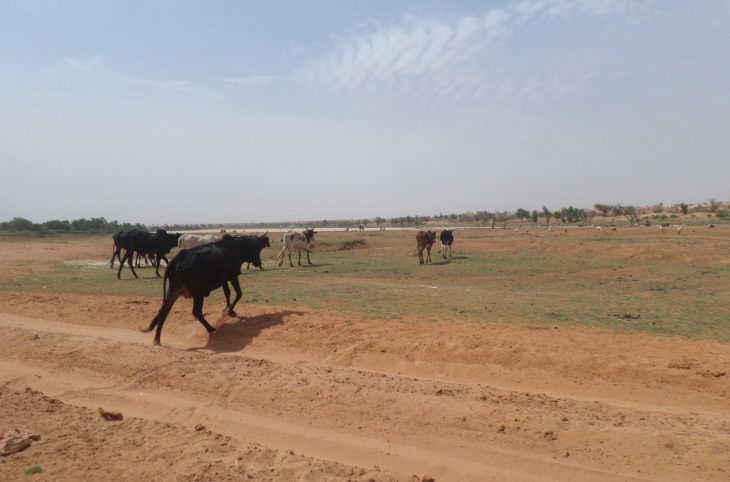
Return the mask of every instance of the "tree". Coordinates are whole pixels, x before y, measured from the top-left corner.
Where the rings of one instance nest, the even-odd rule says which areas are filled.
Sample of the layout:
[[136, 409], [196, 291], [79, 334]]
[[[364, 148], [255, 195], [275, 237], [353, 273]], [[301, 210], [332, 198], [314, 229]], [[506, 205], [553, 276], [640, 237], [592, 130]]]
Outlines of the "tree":
[[679, 203], [678, 206], [682, 214], [687, 214], [688, 212], [688, 205], [685, 203]]
[[71, 230], [71, 223], [66, 220], [51, 220], [43, 223], [44, 229], [51, 231], [62, 231], [67, 232]]
[[594, 208], [598, 211], [600, 211], [603, 216], [606, 216], [615, 209], [615, 206], [613, 206], [605, 204], [600, 204], [596, 203], [598, 204], [594, 204]]
[[715, 198], [711, 198], [708, 202], [709, 211], [712, 213], [716, 212], [719, 206], [719, 204]]
[[588, 223], [592, 223], [592, 220], [595, 214], [595, 211], [590, 209], [586, 210], [585, 211], [585, 221]]
[[544, 215], [546, 220], [546, 224], [550, 224], [550, 222], [552, 215], [551, 211], [545, 206], [542, 207], [543, 215]]
[[29, 220], [21, 217], [13, 217], [11, 221], [4, 223], [6, 228], [7, 229], [13, 231], [32, 231], [39, 230], [40, 227]]
[[533, 210], [531, 213], [531, 218], [534, 224], [538, 222], [538, 212], [537, 210]]
[[521, 219], [526, 219], [530, 217], [530, 212], [522, 208], [518, 208], [515, 214], [518, 219], [523, 220]]

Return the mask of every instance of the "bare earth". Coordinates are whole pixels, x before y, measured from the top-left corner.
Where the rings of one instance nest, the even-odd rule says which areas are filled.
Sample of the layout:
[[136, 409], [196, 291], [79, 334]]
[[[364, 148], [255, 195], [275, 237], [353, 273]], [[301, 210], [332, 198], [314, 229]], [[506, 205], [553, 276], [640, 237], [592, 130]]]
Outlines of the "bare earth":
[[[40, 292], [0, 292], [0, 432], [38, 433], [42, 437], [23, 452], [0, 458], [0, 480], [19, 480], [30, 466], [40, 465], [43, 471], [31, 477], [40, 480], [336, 480], [496, 480], [500, 481], [581, 480], [730, 480], [730, 345], [719, 342], [635, 333], [613, 333], [579, 327], [480, 325], [445, 320], [435, 324], [411, 320], [381, 322], [347, 321], [335, 311], [303, 309], [299, 307], [247, 304], [239, 309], [240, 318], [222, 317], [216, 304], [205, 305], [208, 318], [219, 330], [210, 338], [190, 316], [190, 301], [179, 302], [166, 326], [161, 349], [151, 346], [151, 335], [138, 332], [159, 309], [159, 298]], [[105, 258], [109, 241], [93, 239], [54, 245], [46, 252], [42, 244], [0, 243], [0, 261], [6, 278], [43, 269], [38, 260]], [[106, 421], [96, 412], [99, 407], [124, 414], [124, 421]]]

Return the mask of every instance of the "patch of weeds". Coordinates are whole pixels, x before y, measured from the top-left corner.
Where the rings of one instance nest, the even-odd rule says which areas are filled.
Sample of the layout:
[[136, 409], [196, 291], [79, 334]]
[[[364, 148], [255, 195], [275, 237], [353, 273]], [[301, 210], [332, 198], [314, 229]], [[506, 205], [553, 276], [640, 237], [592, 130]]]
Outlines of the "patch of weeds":
[[43, 470], [41, 466], [39, 465], [34, 465], [36, 466], [29, 467], [25, 472], [26, 475], [31, 475], [41, 473]]
[[365, 240], [361, 239], [356, 239], [352, 240], [347, 240], [341, 243], [337, 250], [341, 251], [350, 250], [365, 247], [367, 244]]

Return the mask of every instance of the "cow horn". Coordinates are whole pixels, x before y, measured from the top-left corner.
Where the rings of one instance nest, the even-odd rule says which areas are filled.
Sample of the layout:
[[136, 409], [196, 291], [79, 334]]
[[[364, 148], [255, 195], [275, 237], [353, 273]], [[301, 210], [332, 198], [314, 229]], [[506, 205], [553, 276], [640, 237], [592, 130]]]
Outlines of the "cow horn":
[[267, 235], [268, 234], [268, 230], [263, 234], [258, 237], [263, 237]]

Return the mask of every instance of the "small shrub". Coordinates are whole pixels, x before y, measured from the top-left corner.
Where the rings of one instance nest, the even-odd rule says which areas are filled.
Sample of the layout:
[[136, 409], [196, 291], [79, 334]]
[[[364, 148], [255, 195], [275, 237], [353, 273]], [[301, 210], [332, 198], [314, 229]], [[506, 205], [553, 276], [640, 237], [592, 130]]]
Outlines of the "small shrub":
[[36, 466], [29, 467], [25, 472], [25, 474], [30, 475], [37, 474], [42, 472], [42, 467], [39, 465], [34, 465]]
[[355, 239], [353, 240], [344, 241], [338, 250], [342, 251], [346, 250], [350, 250], [366, 246], [365, 240], [361, 239]]

